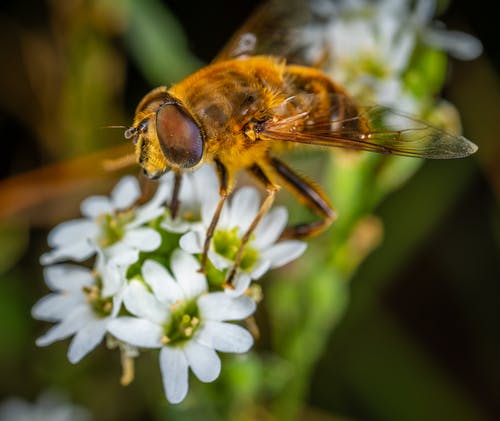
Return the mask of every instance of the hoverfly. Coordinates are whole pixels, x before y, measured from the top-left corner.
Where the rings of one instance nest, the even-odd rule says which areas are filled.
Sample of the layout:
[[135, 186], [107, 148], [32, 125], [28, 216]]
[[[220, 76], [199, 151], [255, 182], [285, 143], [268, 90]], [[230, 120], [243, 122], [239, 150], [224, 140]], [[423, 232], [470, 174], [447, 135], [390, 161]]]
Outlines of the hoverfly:
[[[379, 106], [361, 107], [319, 67], [326, 58], [322, 51], [328, 51], [327, 45], [316, 47], [319, 53], [312, 55], [310, 50], [295, 33], [316, 18], [311, 8], [305, 8], [296, 2], [295, 6], [272, 3], [259, 10], [233, 38], [212, 63], [169, 88], [159, 87], [147, 94], [138, 105], [132, 127], [127, 130], [125, 136], [134, 140], [138, 162], [148, 177], [155, 179], [171, 169], [176, 175], [177, 190], [183, 173], [213, 162], [218, 173], [220, 198], [206, 236], [201, 264], [203, 269], [211, 239], [223, 206], [235, 183], [235, 174], [241, 170], [248, 171], [265, 189], [267, 194], [255, 218], [242, 239], [239, 258], [254, 229], [273, 202], [276, 193], [282, 185], [319, 216], [319, 220], [290, 227], [287, 232], [291, 237], [308, 237], [323, 231], [335, 218], [335, 213], [322, 190], [297, 173], [278, 157], [280, 151], [297, 144], [306, 144], [363, 150], [387, 154], [440, 159], [464, 157], [474, 152], [477, 147], [463, 137], [450, 134], [413, 118]], [[228, 277], [229, 284], [238, 265], [238, 257]], [[175, 208], [178, 198], [172, 197], [171, 205]]]
[[285, 187], [318, 216], [317, 220], [287, 228], [287, 235], [293, 237], [307, 237], [315, 235], [326, 229], [335, 219], [335, 213], [328, 199], [321, 189], [299, 174], [279, 158], [280, 152], [297, 145], [306, 144], [369, 151], [388, 154], [438, 159], [465, 157], [475, 152], [477, 147], [462, 136], [453, 135], [419, 120], [380, 106], [360, 106], [320, 68], [328, 60], [329, 40], [320, 38], [312, 47], [300, 34], [300, 30], [309, 25], [320, 26], [322, 21], [308, 2], [271, 2], [258, 9], [222, 50], [212, 63], [169, 88], [160, 86], [148, 93], [137, 106], [132, 126], [125, 131], [125, 137], [134, 142], [136, 159], [149, 178], [157, 178], [169, 170], [175, 173], [175, 181], [170, 206], [174, 217], [178, 204], [178, 194], [183, 173], [194, 170], [206, 163], [215, 165], [218, 174], [220, 198], [206, 236], [201, 264], [204, 268], [209, 246], [223, 206], [235, 185], [236, 173], [247, 170], [268, 192], [256, 216], [242, 239], [239, 253], [227, 279], [230, 285], [245, 246], [259, 222], [271, 206], [280, 187]]

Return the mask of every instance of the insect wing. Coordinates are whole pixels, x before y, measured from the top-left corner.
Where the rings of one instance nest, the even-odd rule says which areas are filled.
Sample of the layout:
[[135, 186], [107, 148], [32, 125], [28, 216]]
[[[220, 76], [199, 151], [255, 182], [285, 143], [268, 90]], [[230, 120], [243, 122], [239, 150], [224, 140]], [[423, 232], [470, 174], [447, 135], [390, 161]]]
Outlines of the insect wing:
[[347, 148], [396, 155], [435, 159], [446, 159], [466, 157], [477, 151], [477, 146], [462, 136], [450, 133], [424, 121], [411, 116], [380, 105], [370, 106], [355, 106], [350, 98], [342, 95], [336, 95], [335, 105], [328, 116], [321, 117], [315, 114], [315, 121], [311, 121], [308, 112], [299, 113], [293, 116], [269, 121], [260, 129], [260, 138], [264, 139], [332, 147]]
[[318, 67], [325, 61], [328, 50], [324, 27], [328, 21], [328, 15], [333, 12], [333, 7], [328, 0], [299, 0], [281, 1], [273, 0], [259, 7], [236, 33], [216, 57], [214, 61], [220, 61], [242, 57], [261, 55], [266, 55], [282, 57], [289, 63], [298, 64], [306, 66]]
[[[64, 208], [75, 199], [77, 204], [84, 196], [99, 189], [103, 190], [108, 188], [116, 177], [120, 175], [120, 170], [130, 165], [135, 161], [134, 156], [130, 154], [130, 145], [124, 144], [87, 155], [53, 164], [5, 179], [0, 181], [0, 195], [2, 202], [0, 209], [0, 219], [11, 217], [21, 217], [39, 225], [43, 225], [48, 221], [60, 219], [66, 211]], [[63, 201], [57, 208], [53, 216], [55, 206], [49, 206], [58, 200]]]

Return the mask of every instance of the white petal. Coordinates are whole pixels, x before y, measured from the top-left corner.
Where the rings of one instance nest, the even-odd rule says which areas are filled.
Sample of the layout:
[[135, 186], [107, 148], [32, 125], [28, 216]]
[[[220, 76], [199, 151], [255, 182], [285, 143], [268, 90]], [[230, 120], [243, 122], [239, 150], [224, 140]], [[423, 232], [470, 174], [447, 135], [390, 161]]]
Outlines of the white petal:
[[56, 341], [64, 339], [72, 335], [94, 319], [93, 315], [87, 305], [80, 305], [74, 309], [64, 320], [50, 329], [43, 335], [36, 340], [36, 344], [39, 346], [44, 346], [49, 345]]
[[134, 220], [130, 222], [127, 226], [129, 228], [133, 228], [138, 227], [146, 223], [155, 219], [164, 213], [165, 209], [164, 205], [167, 199], [170, 194], [171, 188], [163, 183], [160, 183], [158, 187], [153, 198], [147, 203], [136, 210], [135, 216]]
[[237, 226], [241, 228], [240, 232], [244, 232], [250, 225], [256, 214], [257, 214], [260, 203], [260, 199], [258, 191], [254, 188], [250, 187], [244, 187], [235, 192], [231, 201], [229, 226], [233, 227]]
[[428, 28], [423, 34], [424, 41], [431, 45], [442, 49], [448, 52], [456, 58], [463, 60], [471, 60], [477, 58], [482, 53], [483, 49], [481, 42], [476, 38], [468, 34], [458, 31], [438, 30], [440, 29]]
[[250, 285], [251, 281], [250, 275], [245, 272], [239, 271], [236, 275], [233, 280], [233, 288], [229, 287], [225, 288], [225, 292], [228, 296], [233, 297], [237, 297], [243, 295]]
[[107, 330], [114, 336], [120, 340], [134, 346], [149, 348], [158, 348], [162, 346], [161, 339], [164, 334], [161, 326], [145, 319], [140, 319], [132, 317], [118, 317], [120, 318], [113, 319], [108, 323]]
[[96, 252], [96, 246], [88, 239], [82, 239], [77, 242], [56, 248], [49, 252], [41, 255], [40, 262], [42, 265], [46, 265], [69, 259], [71, 259], [80, 262], [86, 260]]
[[137, 228], [132, 230], [126, 232], [126, 233], [122, 240], [124, 244], [142, 251], [151, 251], [155, 250], [160, 246], [161, 242], [161, 235], [155, 230], [151, 228]]
[[208, 250], [208, 257], [209, 259], [216, 268], [220, 271], [221, 271], [233, 265], [232, 261], [216, 253], [212, 250]]
[[207, 284], [205, 276], [198, 272], [200, 264], [193, 256], [182, 250], [178, 249], [172, 254], [171, 264], [171, 268], [174, 276], [182, 290], [186, 299], [194, 298], [204, 293], [207, 289]]
[[93, 285], [96, 280], [89, 269], [85, 267], [71, 264], [60, 264], [58, 265], [51, 266], [44, 268], [44, 275], [45, 281], [49, 288], [55, 291], [81, 291], [83, 287]]
[[269, 260], [264, 259], [260, 259], [252, 268], [252, 269], [249, 275], [252, 280], [255, 280], [260, 278], [270, 269], [271, 263]]
[[154, 323], [161, 324], [169, 317], [169, 310], [157, 300], [154, 295], [147, 291], [147, 290], [143, 283], [133, 280], [125, 289], [123, 299], [124, 304], [128, 311], [134, 315], [149, 320]]
[[136, 178], [132, 176], [125, 176], [116, 185], [111, 193], [111, 200], [115, 209], [122, 210], [127, 208], [134, 204], [141, 195], [141, 190], [138, 182]]
[[75, 364], [96, 347], [102, 340], [106, 332], [107, 319], [100, 319], [102, 320], [97, 320], [90, 323], [77, 332], [70, 345], [68, 351], [68, 358], [70, 362]]
[[264, 217], [258, 226], [255, 232], [255, 238], [252, 242], [252, 246], [259, 248], [264, 248], [276, 242], [286, 226], [288, 218], [288, 213], [285, 207], [280, 206], [273, 209], [268, 213]]
[[219, 351], [235, 353], [243, 353], [248, 351], [253, 344], [253, 339], [249, 332], [241, 327], [233, 324], [215, 321], [205, 321], [200, 327], [196, 333], [195, 338], [199, 343]]
[[41, 298], [32, 308], [31, 313], [33, 318], [46, 321], [58, 321], [64, 319], [74, 308], [76, 304], [83, 302], [83, 293], [77, 295], [73, 294], [64, 294], [54, 293]]
[[122, 287], [126, 281], [124, 270], [119, 267], [119, 266], [112, 261], [97, 267], [98, 272], [102, 281], [102, 286], [101, 295], [104, 297], [109, 297], [117, 293]]
[[111, 214], [115, 211], [109, 198], [105, 196], [91, 196], [83, 201], [80, 206], [81, 214], [90, 219], [94, 219], [99, 216], [105, 214]]
[[142, 267], [142, 273], [145, 281], [152, 289], [154, 294], [159, 301], [163, 303], [173, 303], [176, 301], [184, 298], [184, 294], [180, 287], [168, 272], [164, 266], [153, 260], [146, 260]]
[[132, 247], [122, 242], [118, 242], [107, 248], [103, 250], [105, 257], [109, 262], [110, 264], [114, 264], [120, 266], [128, 266], [136, 262], [139, 258], [139, 251], [136, 247]]
[[179, 242], [179, 246], [184, 250], [189, 253], [193, 254], [202, 253], [203, 247], [202, 234], [199, 232], [189, 231], [180, 238]]
[[302, 255], [306, 248], [306, 243], [301, 241], [292, 240], [290, 241], [285, 241], [277, 244], [268, 249], [262, 253], [262, 258], [271, 260], [271, 268], [276, 268], [284, 265]]
[[153, 206], [149, 206], [149, 207], [141, 209], [140, 212], [137, 212], [135, 218], [125, 227], [128, 229], [134, 229], [139, 227], [159, 217], [165, 213], [165, 208]]
[[165, 392], [167, 399], [170, 403], [180, 403], [186, 396], [188, 389], [188, 364], [184, 353], [180, 348], [168, 347], [163, 347], [160, 352], [160, 366]]
[[414, 10], [412, 14], [412, 18], [414, 23], [419, 26], [423, 26], [430, 22], [435, 13], [436, 5], [436, 0], [418, 0], [415, 5]]
[[48, 236], [48, 243], [50, 247], [54, 247], [67, 246], [85, 239], [91, 239], [96, 237], [101, 229], [92, 221], [85, 219], [78, 219], [76, 220], [72, 220], [61, 223], [51, 230]]
[[241, 296], [234, 298], [229, 296], [223, 292], [215, 292], [201, 296], [197, 301], [200, 314], [203, 320], [214, 320], [218, 321], [233, 320], [241, 320], [251, 315], [256, 310], [256, 305], [253, 300], [246, 296]]
[[[214, 215], [217, 205], [219, 201], [219, 196], [216, 196], [212, 198], [208, 198], [206, 202], [202, 203], [201, 212], [202, 220], [204, 224], [208, 227]], [[223, 210], [228, 208], [223, 208], [222, 214], [221, 215], [221, 219], [223, 219], [226, 212]]]
[[221, 369], [221, 362], [216, 352], [212, 349], [193, 340], [190, 340], [183, 349], [188, 363], [191, 369], [198, 379], [203, 382], [212, 382], [219, 376]]
[[193, 187], [197, 200], [198, 199], [199, 203], [203, 203], [207, 200], [214, 198], [219, 198], [219, 188], [218, 190], [219, 182], [215, 169], [212, 165], [205, 165], [193, 173], [192, 179]]
[[161, 225], [162, 228], [169, 232], [182, 234], [183, 233], [184, 233], [190, 228], [192, 224], [186, 222], [179, 218], [172, 220], [169, 215], [167, 215], [162, 222]]
[[415, 34], [412, 32], [405, 32], [399, 35], [397, 43], [392, 44], [390, 53], [391, 67], [397, 72], [403, 72], [407, 67], [409, 63], [414, 47], [416, 39], [415, 38]]

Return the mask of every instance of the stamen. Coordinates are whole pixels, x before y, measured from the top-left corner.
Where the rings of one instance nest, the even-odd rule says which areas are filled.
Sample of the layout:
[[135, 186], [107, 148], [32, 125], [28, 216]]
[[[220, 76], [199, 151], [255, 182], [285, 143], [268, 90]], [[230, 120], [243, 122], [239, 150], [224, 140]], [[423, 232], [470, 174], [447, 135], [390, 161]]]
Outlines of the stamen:
[[120, 383], [122, 386], [126, 386], [130, 384], [134, 379], [135, 375], [135, 371], [134, 360], [125, 350], [121, 349], [121, 356], [122, 374], [120, 379]]

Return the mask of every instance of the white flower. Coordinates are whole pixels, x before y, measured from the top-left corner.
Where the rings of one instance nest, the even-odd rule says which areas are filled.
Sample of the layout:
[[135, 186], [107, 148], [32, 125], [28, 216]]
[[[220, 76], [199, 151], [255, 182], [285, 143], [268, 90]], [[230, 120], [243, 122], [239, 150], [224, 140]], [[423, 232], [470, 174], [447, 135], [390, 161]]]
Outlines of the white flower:
[[104, 258], [100, 255], [97, 265], [97, 275], [87, 268], [70, 264], [62, 264], [46, 267], [44, 271], [46, 283], [53, 292], [39, 300], [32, 309], [32, 315], [36, 319], [58, 323], [37, 339], [36, 344], [40, 346], [45, 346], [74, 335], [68, 350], [68, 358], [72, 363], [76, 363], [97, 346], [105, 336], [108, 324], [117, 314], [121, 306], [123, 288], [125, 280], [124, 269], [113, 263], [104, 264]]
[[[176, 219], [172, 219], [169, 212], [160, 226], [170, 232], [184, 233], [191, 227], [197, 224], [201, 221], [201, 208], [203, 203], [214, 200], [219, 197], [218, 187], [219, 183], [216, 173], [212, 165], [204, 165], [194, 172], [188, 172], [183, 175], [180, 191], [178, 196], [179, 206]], [[173, 189], [174, 179], [174, 174], [171, 172], [160, 179], [160, 183], [166, 184], [169, 189]]]
[[[286, 225], [288, 217], [286, 209], [278, 206], [266, 214], [257, 227], [250, 241], [245, 247], [233, 285], [234, 289], [227, 288], [226, 292], [233, 295], [240, 295], [247, 289], [251, 281], [260, 278], [267, 270], [285, 265], [300, 256], [305, 250], [307, 245], [303, 242], [294, 240], [277, 242]], [[242, 237], [258, 212], [260, 200], [256, 189], [249, 187], [245, 187], [236, 191], [231, 201], [226, 203], [223, 209], [208, 252], [208, 258], [218, 270], [224, 270], [232, 266], [240, 245]], [[206, 202], [202, 208], [203, 227], [186, 233], [180, 240], [180, 247], [191, 253], [201, 253], [206, 236], [206, 231], [211, 221], [214, 209], [214, 203]]]
[[131, 176], [125, 176], [114, 188], [109, 198], [105, 196], [92, 196], [83, 201], [81, 205], [81, 212], [84, 218], [67, 221], [57, 226], [49, 233], [48, 244], [54, 249], [42, 255], [40, 260], [42, 264], [50, 264], [69, 259], [80, 261], [85, 260], [97, 252], [99, 248], [103, 249], [109, 259], [115, 258], [118, 263], [132, 263], [136, 261], [140, 251], [152, 251], [159, 247], [161, 240], [160, 234], [153, 229], [142, 225], [156, 218], [164, 213], [163, 205], [168, 194], [166, 186], [160, 186], [152, 200], [144, 205], [133, 209], [129, 209], [140, 196], [141, 192], [137, 179]]
[[221, 292], [207, 294], [207, 283], [204, 276], [196, 271], [200, 263], [192, 256], [181, 250], [177, 250], [172, 255], [171, 264], [172, 276], [161, 264], [149, 259], [143, 264], [142, 273], [145, 283], [135, 280], [130, 283], [124, 294], [124, 304], [128, 311], [136, 317], [120, 317], [113, 320], [108, 327], [110, 333], [120, 340], [134, 346], [146, 348], [160, 348], [160, 364], [166, 396], [171, 403], [181, 402], [188, 393], [188, 367], [202, 382], [212, 382], [219, 376], [221, 363], [216, 351], [239, 353], [246, 352], [254, 344], [251, 336], [244, 328], [224, 321], [245, 319], [255, 311], [255, 303], [246, 296], [232, 298]]
[[91, 421], [91, 414], [84, 408], [74, 405], [67, 401], [63, 396], [51, 391], [43, 393], [34, 404], [18, 398], [10, 398], [4, 401], [0, 405], [0, 421]]
[[400, 110], [412, 113], [419, 112], [417, 100], [405, 90], [403, 75], [408, 67], [417, 42], [421, 41], [430, 46], [447, 51], [459, 58], [470, 59], [480, 54], [482, 48], [480, 42], [472, 36], [456, 31], [446, 31], [430, 25], [435, 11], [435, 0], [420, 0], [416, 2], [387, 0], [381, 0], [376, 2], [363, 0], [357, 1], [345, 0], [337, 3], [329, 17], [331, 22], [327, 29], [327, 37], [330, 41], [331, 66], [328, 70], [336, 81], [347, 88], [352, 96], [368, 102], [374, 102], [390, 106], [396, 106]]

